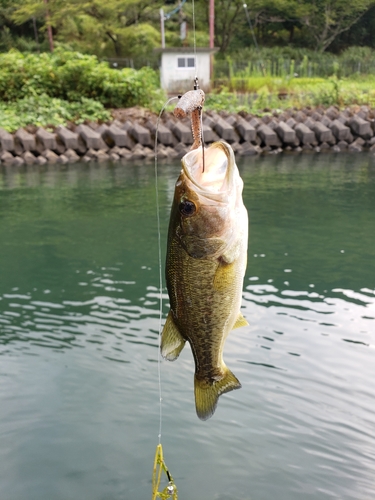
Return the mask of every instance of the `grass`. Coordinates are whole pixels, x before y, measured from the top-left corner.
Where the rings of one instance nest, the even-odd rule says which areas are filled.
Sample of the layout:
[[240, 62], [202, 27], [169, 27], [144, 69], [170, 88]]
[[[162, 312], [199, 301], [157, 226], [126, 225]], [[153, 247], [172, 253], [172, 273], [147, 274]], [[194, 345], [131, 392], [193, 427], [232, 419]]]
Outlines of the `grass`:
[[364, 76], [340, 79], [334, 76], [328, 78], [288, 77], [257, 76], [244, 78], [234, 77], [230, 78], [230, 87], [222, 86], [206, 97], [206, 109], [225, 110], [231, 112], [237, 112], [243, 110], [257, 114], [262, 113], [266, 109], [280, 110], [293, 107], [298, 108], [309, 106], [327, 106], [334, 105], [340, 107], [355, 105], [367, 105], [375, 108], [375, 75]]

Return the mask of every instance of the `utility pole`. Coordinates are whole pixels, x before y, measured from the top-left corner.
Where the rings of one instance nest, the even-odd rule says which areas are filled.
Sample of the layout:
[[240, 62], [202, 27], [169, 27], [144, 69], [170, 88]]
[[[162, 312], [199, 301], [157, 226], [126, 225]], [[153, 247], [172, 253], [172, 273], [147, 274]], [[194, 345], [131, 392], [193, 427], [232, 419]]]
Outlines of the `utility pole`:
[[[214, 0], [210, 0], [209, 5], [209, 45], [212, 50], [214, 47], [214, 11], [215, 9]], [[210, 79], [214, 78], [213, 77], [213, 53], [211, 53], [210, 56]]]
[[165, 18], [164, 15], [164, 11], [161, 7], [160, 10], [160, 14], [161, 32], [161, 41], [162, 47], [164, 50], [165, 46], [165, 37], [164, 22]]
[[44, 4], [46, 5], [46, 20], [48, 36], [49, 41], [50, 51], [53, 52], [54, 50], [53, 38], [51, 22], [50, 21], [50, 14], [48, 8], [48, 0], [44, 0]]
[[214, 0], [210, 0], [209, 7], [209, 38], [210, 48], [214, 48], [214, 11], [215, 9], [214, 4]]

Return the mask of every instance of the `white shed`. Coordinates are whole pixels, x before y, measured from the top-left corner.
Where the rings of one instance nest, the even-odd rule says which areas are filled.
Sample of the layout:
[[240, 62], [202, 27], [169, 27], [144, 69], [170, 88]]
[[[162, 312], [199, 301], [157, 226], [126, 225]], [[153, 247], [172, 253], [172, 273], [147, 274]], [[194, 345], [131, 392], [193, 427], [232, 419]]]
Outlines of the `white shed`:
[[219, 49], [214, 48], [196, 47], [195, 52], [193, 47], [180, 47], [178, 48], [169, 48], [159, 49], [162, 55], [160, 71], [161, 87], [168, 92], [185, 92], [192, 89], [195, 76], [198, 76], [199, 86], [205, 91], [210, 90], [211, 70], [211, 55]]

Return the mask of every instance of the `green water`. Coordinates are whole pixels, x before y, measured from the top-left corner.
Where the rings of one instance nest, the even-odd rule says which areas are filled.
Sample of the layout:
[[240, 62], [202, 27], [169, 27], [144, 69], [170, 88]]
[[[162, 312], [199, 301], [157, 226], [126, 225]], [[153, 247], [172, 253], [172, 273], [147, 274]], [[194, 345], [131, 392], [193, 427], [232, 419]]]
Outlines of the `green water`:
[[[375, 159], [368, 154], [338, 155], [269, 156], [239, 163], [245, 185], [244, 200], [250, 214], [250, 237], [248, 269], [244, 284], [243, 312], [250, 325], [229, 335], [223, 356], [242, 384], [242, 389], [221, 397], [214, 417], [206, 422], [199, 421], [194, 410], [192, 354], [187, 346], [176, 363], [162, 362], [163, 417], [162, 440], [166, 461], [175, 479], [181, 500], [261, 500], [338, 499], [369, 500], [375, 497]], [[92, 164], [63, 167], [29, 167], [19, 170], [0, 165], [0, 499], [5, 500], [117, 500], [150, 498], [152, 466], [159, 429], [157, 344], [159, 323], [157, 239], [153, 164], [128, 165]], [[159, 182], [162, 249], [164, 254], [170, 204], [179, 168], [178, 163], [161, 165]], [[164, 294], [164, 315], [169, 308]]]

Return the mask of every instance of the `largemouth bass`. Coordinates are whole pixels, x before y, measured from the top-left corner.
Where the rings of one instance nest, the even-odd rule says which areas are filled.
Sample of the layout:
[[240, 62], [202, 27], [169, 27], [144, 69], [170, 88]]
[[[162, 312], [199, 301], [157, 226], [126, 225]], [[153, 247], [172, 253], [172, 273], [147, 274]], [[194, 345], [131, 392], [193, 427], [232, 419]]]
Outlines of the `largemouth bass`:
[[243, 183], [236, 165], [232, 148], [226, 142], [218, 141], [204, 151], [205, 168], [203, 172], [202, 148], [192, 150], [183, 157], [181, 173], [176, 183], [169, 227], [166, 266], [166, 279], [170, 302], [170, 310], [162, 332], [161, 351], [163, 357], [172, 361], [178, 357], [186, 342], [190, 344], [195, 362], [195, 373], [194, 382], [196, 411], [199, 418], [205, 420], [213, 415], [220, 395], [242, 386], [223, 361], [223, 349], [226, 338], [231, 330], [248, 324], [240, 312], [243, 281], [247, 259], [248, 223], [247, 211], [242, 200]]

